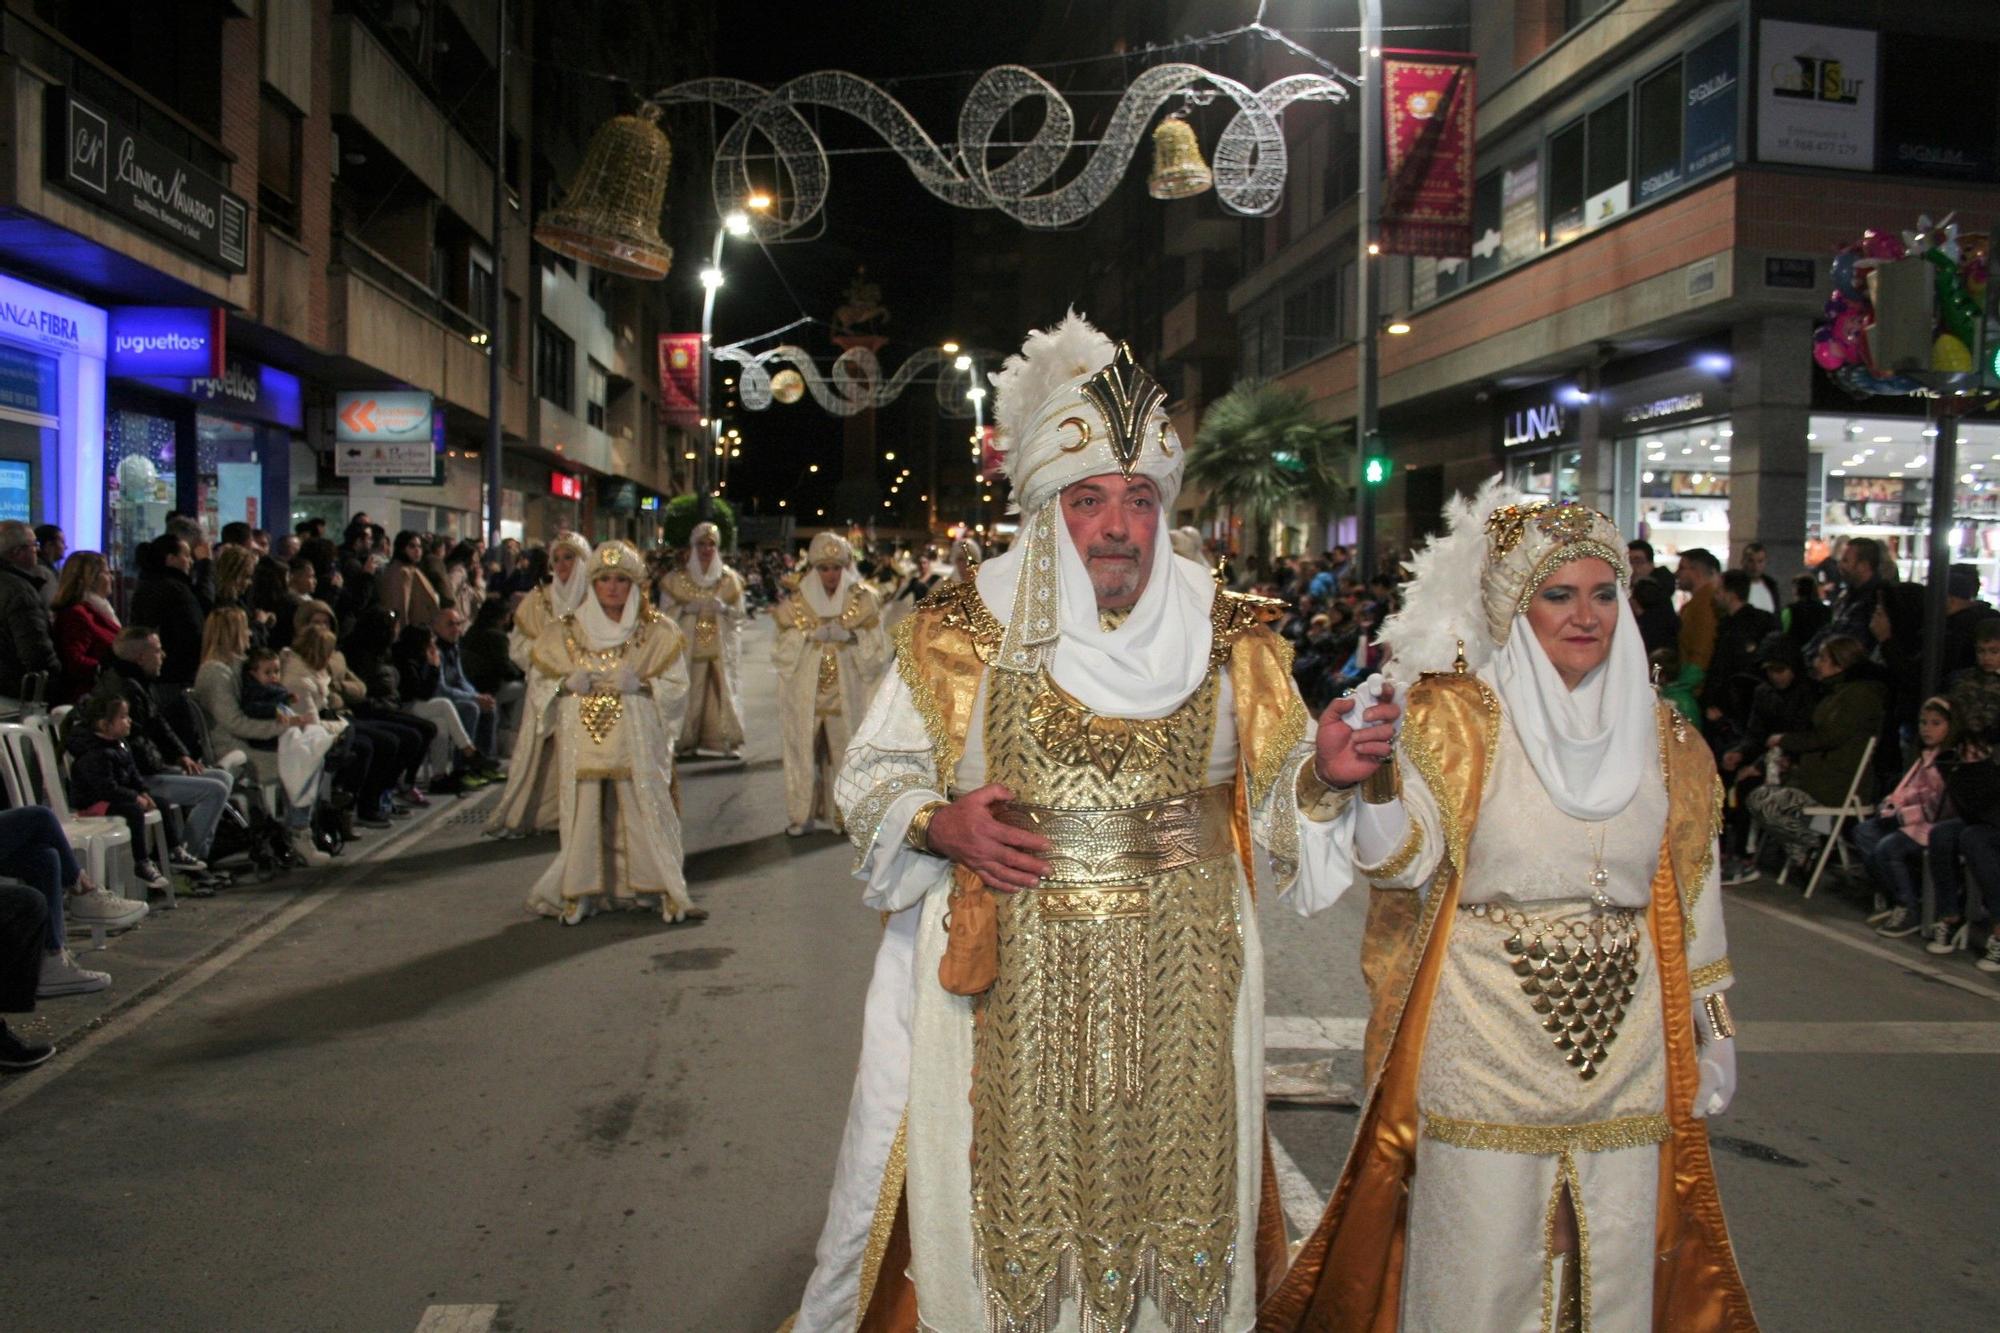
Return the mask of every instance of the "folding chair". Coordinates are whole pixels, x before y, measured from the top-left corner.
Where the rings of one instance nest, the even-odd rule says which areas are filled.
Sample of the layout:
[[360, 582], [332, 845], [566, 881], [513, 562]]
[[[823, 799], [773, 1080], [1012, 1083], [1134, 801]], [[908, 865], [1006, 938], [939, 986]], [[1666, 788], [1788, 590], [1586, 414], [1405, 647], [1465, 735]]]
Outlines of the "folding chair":
[[[1816, 822], [1826, 819], [1832, 820], [1830, 830], [1802, 896], [1808, 900], [1812, 897], [1829, 858], [1838, 850], [1843, 869], [1851, 869], [1851, 863], [1840, 832], [1848, 820], [1866, 819], [1872, 811], [1858, 796], [1870, 771], [1877, 738], [1869, 737], [1843, 801], [1837, 805], [1807, 805], [1799, 813]], [[1779, 876], [1779, 883], [1784, 885], [1790, 868], [1789, 862]]]

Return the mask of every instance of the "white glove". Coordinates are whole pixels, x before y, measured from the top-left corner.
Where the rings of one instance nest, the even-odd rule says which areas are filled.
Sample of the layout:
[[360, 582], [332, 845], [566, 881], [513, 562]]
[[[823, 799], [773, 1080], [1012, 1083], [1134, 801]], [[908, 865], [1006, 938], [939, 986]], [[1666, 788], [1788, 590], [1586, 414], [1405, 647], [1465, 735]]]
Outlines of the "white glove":
[[594, 692], [595, 676], [589, 671], [579, 669], [564, 680], [563, 685], [567, 692], [574, 695], [584, 695]]
[[[1734, 1039], [1710, 1040], [1698, 1049], [1698, 1085], [1692, 1109], [1693, 1116], [1706, 1119], [1724, 1113], [1732, 1102], [1736, 1084], [1736, 1056]], [[1695, 1020], [1698, 1032], [1705, 1021], [1697, 1001]]]
[[611, 677], [609, 683], [616, 693], [623, 695], [631, 695], [640, 693], [646, 688], [646, 684], [634, 669], [629, 666], [621, 666], [617, 672]]
[[[1379, 672], [1371, 675], [1352, 691], [1349, 697], [1355, 701], [1353, 707], [1344, 713], [1335, 714], [1353, 730], [1359, 730], [1369, 726], [1384, 725], [1365, 721], [1364, 716], [1368, 709], [1381, 702], [1381, 696], [1385, 688], [1395, 688], [1395, 696], [1391, 701], [1401, 709], [1404, 703], [1403, 692], [1396, 682], [1389, 680]], [[1392, 724], [1391, 742], [1399, 735], [1405, 712], [1400, 711]]]

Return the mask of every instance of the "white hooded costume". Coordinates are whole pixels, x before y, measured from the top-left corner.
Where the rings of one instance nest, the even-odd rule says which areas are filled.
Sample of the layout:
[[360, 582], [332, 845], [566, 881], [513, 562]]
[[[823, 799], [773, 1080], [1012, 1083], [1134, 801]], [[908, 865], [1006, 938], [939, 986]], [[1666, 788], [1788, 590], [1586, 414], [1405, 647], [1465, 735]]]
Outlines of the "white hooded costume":
[[562, 533], [549, 545], [552, 559], [560, 551], [574, 552], [576, 559], [567, 578], [552, 576], [526, 595], [516, 607], [509, 635], [509, 657], [524, 674], [526, 691], [504, 793], [489, 818], [485, 831], [496, 836], [521, 835], [555, 830], [559, 821], [559, 779], [554, 761], [555, 739], [551, 706], [557, 683], [533, 668], [534, 649], [544, 631], [575, 612], [589, 595], [589, 566], [592, 553], [587, 542], [575, 533]]
[[714, 523], [704, 522], [692, 529], [687, 557], [663, 579], [660, 591], [662, 611], [675, 618], [688, 645], [690, 685], [688, 706], [676, 746], [682, 757], [698, 751], [730, 756], [739, 753], [745, 738], [740, 690], [741, 672], [740, 629], [745, 616], [744, 581], [737, 571], [725, 564], [719, 549], [704, 563], [696, 549], [704, 537], [720, 546], [720, 531]]
[[[816, 820], [838, 831], [841, 817], [835, 806], [833, 778], [852, 733], [863, 714], [887, 663], [890, 651], [875, 593], [857, 577], [851, 545], [837, 533], [821, 532], [813, 538], [796, 594], [780, 602], [772, 613], [777, 629], [772, 658], [779, 678], [778, 693], [788, 824], [795, 829], [811, 826]], [[840, 581], [833, 593], [824, 589], [820, 569], [840, 567]]]

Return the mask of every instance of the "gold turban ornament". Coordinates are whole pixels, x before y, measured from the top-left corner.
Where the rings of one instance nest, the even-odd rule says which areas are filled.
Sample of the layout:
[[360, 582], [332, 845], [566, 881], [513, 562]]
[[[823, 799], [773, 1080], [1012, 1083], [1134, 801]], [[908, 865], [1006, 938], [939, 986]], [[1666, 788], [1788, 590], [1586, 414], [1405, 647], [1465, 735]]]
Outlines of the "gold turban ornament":
[[610, 575], [618, 575], [636, 583], [643, 581], [646, 572], [644, 562], [635, 548], [626, 542], [614, 540], [602, 543], [592, 555], [588, 575], [591, 581]]
[[825, 565], [852, 565], [854, 558], [853, 548], [846, 538], [832, 531], [822, 531], [814, 536], [808, 549], [808, 564], [814, 567]]

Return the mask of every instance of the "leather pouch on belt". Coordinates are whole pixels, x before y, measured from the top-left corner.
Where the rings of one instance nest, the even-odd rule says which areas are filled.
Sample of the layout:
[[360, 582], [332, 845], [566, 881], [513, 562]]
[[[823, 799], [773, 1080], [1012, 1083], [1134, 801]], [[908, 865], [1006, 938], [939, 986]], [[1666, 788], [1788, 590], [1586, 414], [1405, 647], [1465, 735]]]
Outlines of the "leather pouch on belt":
[[950, 993], [975, 997], [990, 989], [997, 977], [999, 947], [997, 913], [992, 894], [969, 869], [953, 866], [954, 885], [946, 918], [947, 944], [939, 965], [939, 983]]

